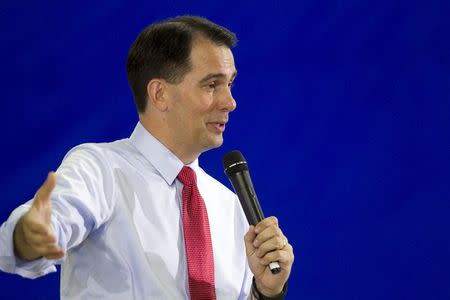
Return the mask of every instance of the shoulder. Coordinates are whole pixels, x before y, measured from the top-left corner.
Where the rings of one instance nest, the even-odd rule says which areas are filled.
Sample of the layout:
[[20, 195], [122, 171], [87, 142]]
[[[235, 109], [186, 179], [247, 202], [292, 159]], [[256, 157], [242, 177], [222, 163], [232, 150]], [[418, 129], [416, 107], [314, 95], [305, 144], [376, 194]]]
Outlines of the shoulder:
[[112, 163], [115, 157], [123, 156], [129, 153], [136, 152], [135, 148], [131, 144], [128, 139], [122, 139], [116, 141], [105, 143], [86, 143], [78, 145], [69, 150], [65, 156], [63, 160], [63, 164], [72, 164], [74, 163], [79, 164], [84, 162], [88, 163], [89, 162], [97, 164], [102, 166], [106, 166]]
[[87, 181], [113, 183], [113, 174], [118, 162], [123, 157], [129, 156], [128, 153], [133, 151], [133, 148], [130, 144], [128, 139], [124, 139], [108, 143], [86, 143], [78, 145], [68, 151], [57, 171], [58, 174], [66, 176], [70, 178], [82, 178]]
[[115, 189], [115, 182], [114, 171], [117, 167], [117, 163], [120, 159], [119, 156], [127, 156], [127, 152], [133, 151], [133, 147], [130, 144], [128, 139], [124, 139], [108, 143], [86, 143], [78, 145], [68, 151], [56, 172], [58, 176], [57, 183], [60, 187], [80, 192], [83, 191], [92, 196], [99, 199], [105, 197], [109, 199], [113, 197]]

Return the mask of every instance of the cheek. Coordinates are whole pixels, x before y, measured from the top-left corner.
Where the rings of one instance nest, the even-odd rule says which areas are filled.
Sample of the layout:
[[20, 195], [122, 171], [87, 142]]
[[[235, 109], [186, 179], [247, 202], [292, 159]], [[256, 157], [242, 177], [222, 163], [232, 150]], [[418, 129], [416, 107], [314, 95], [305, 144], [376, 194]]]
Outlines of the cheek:
[[191, 98], [191, 100], [190, 105], [186, 108], [188, 109], [193, 121], [207, 121], [210, 114], [214, 109], [214, 99], [212, 95], [208, 93], [198, 94], [195, 98]]
[[186, 126], [186, 128], [181, 128], [184, 129], [191, 128], [191, 130], [196, 128], [198, 129], [206, 127], [205, 123], [208, 119], [210, 114], [214, 109], [214, 97], [213, 93], [209, 93], [203, 90], [197, 91], [186, 91], [180, 91], [176, 107], [177, 112], [176, 113], [178, 119], [179, 126]]
[[214, 102], [214, 96], [215, 96], [213, 92], [209, 92], [204, 90], [200, 90], [200, 91], [196, 93], [191, 95], [191, 100], [192, 107], [194, 107], [197, 111], [201, 112], [203, 111], [207, 111], [213, 106]]

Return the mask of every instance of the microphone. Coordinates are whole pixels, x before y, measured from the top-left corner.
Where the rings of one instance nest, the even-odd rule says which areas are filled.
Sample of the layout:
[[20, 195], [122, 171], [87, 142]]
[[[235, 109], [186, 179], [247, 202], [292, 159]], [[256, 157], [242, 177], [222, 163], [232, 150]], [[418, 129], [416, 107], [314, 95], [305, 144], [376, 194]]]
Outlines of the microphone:
[[[223, 162], [224, 170], [232, 185], [238, 197], [249, 224], [255, 225], [265, 218], [264, 216], [251, 180], [247, 163], [240, 151], [235, 150], [225, 154], [222, 160]], [[272, 262], [268, 265], [273, 275], [280, 272], [281, 268], [278, 262]]]

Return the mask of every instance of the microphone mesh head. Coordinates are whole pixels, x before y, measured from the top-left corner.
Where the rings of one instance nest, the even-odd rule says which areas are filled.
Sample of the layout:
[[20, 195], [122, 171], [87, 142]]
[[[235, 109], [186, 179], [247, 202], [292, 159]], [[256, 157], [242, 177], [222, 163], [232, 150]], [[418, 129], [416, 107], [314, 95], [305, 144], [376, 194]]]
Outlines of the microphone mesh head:
[[227, 174], [229, 175], [229, 174], [244, 170], [248, 170], [247, 163], [241, 152], [237, 150], [234, 150], [224, 155], [222, 160], [224, 169]]

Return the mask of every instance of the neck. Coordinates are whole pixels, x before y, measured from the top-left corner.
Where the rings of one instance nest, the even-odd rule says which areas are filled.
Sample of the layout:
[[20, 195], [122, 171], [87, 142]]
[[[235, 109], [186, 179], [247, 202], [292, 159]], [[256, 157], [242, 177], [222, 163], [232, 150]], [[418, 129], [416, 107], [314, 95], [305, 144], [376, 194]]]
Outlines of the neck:
[[168, 130], [167, 126], [163, 125], [163, 122], [155, 121], [151, 121], [155, 118], [150, 118], [140, 115], [139, 118], [140, 122], [145, 129], [150, 133], [179, 159], [183, 162], [184, 165], [187, 165], [191, 163], [199, 157], [200, 153], [186, 149], [186, 145], [181, 145], [170, 133], [170, 129]]

